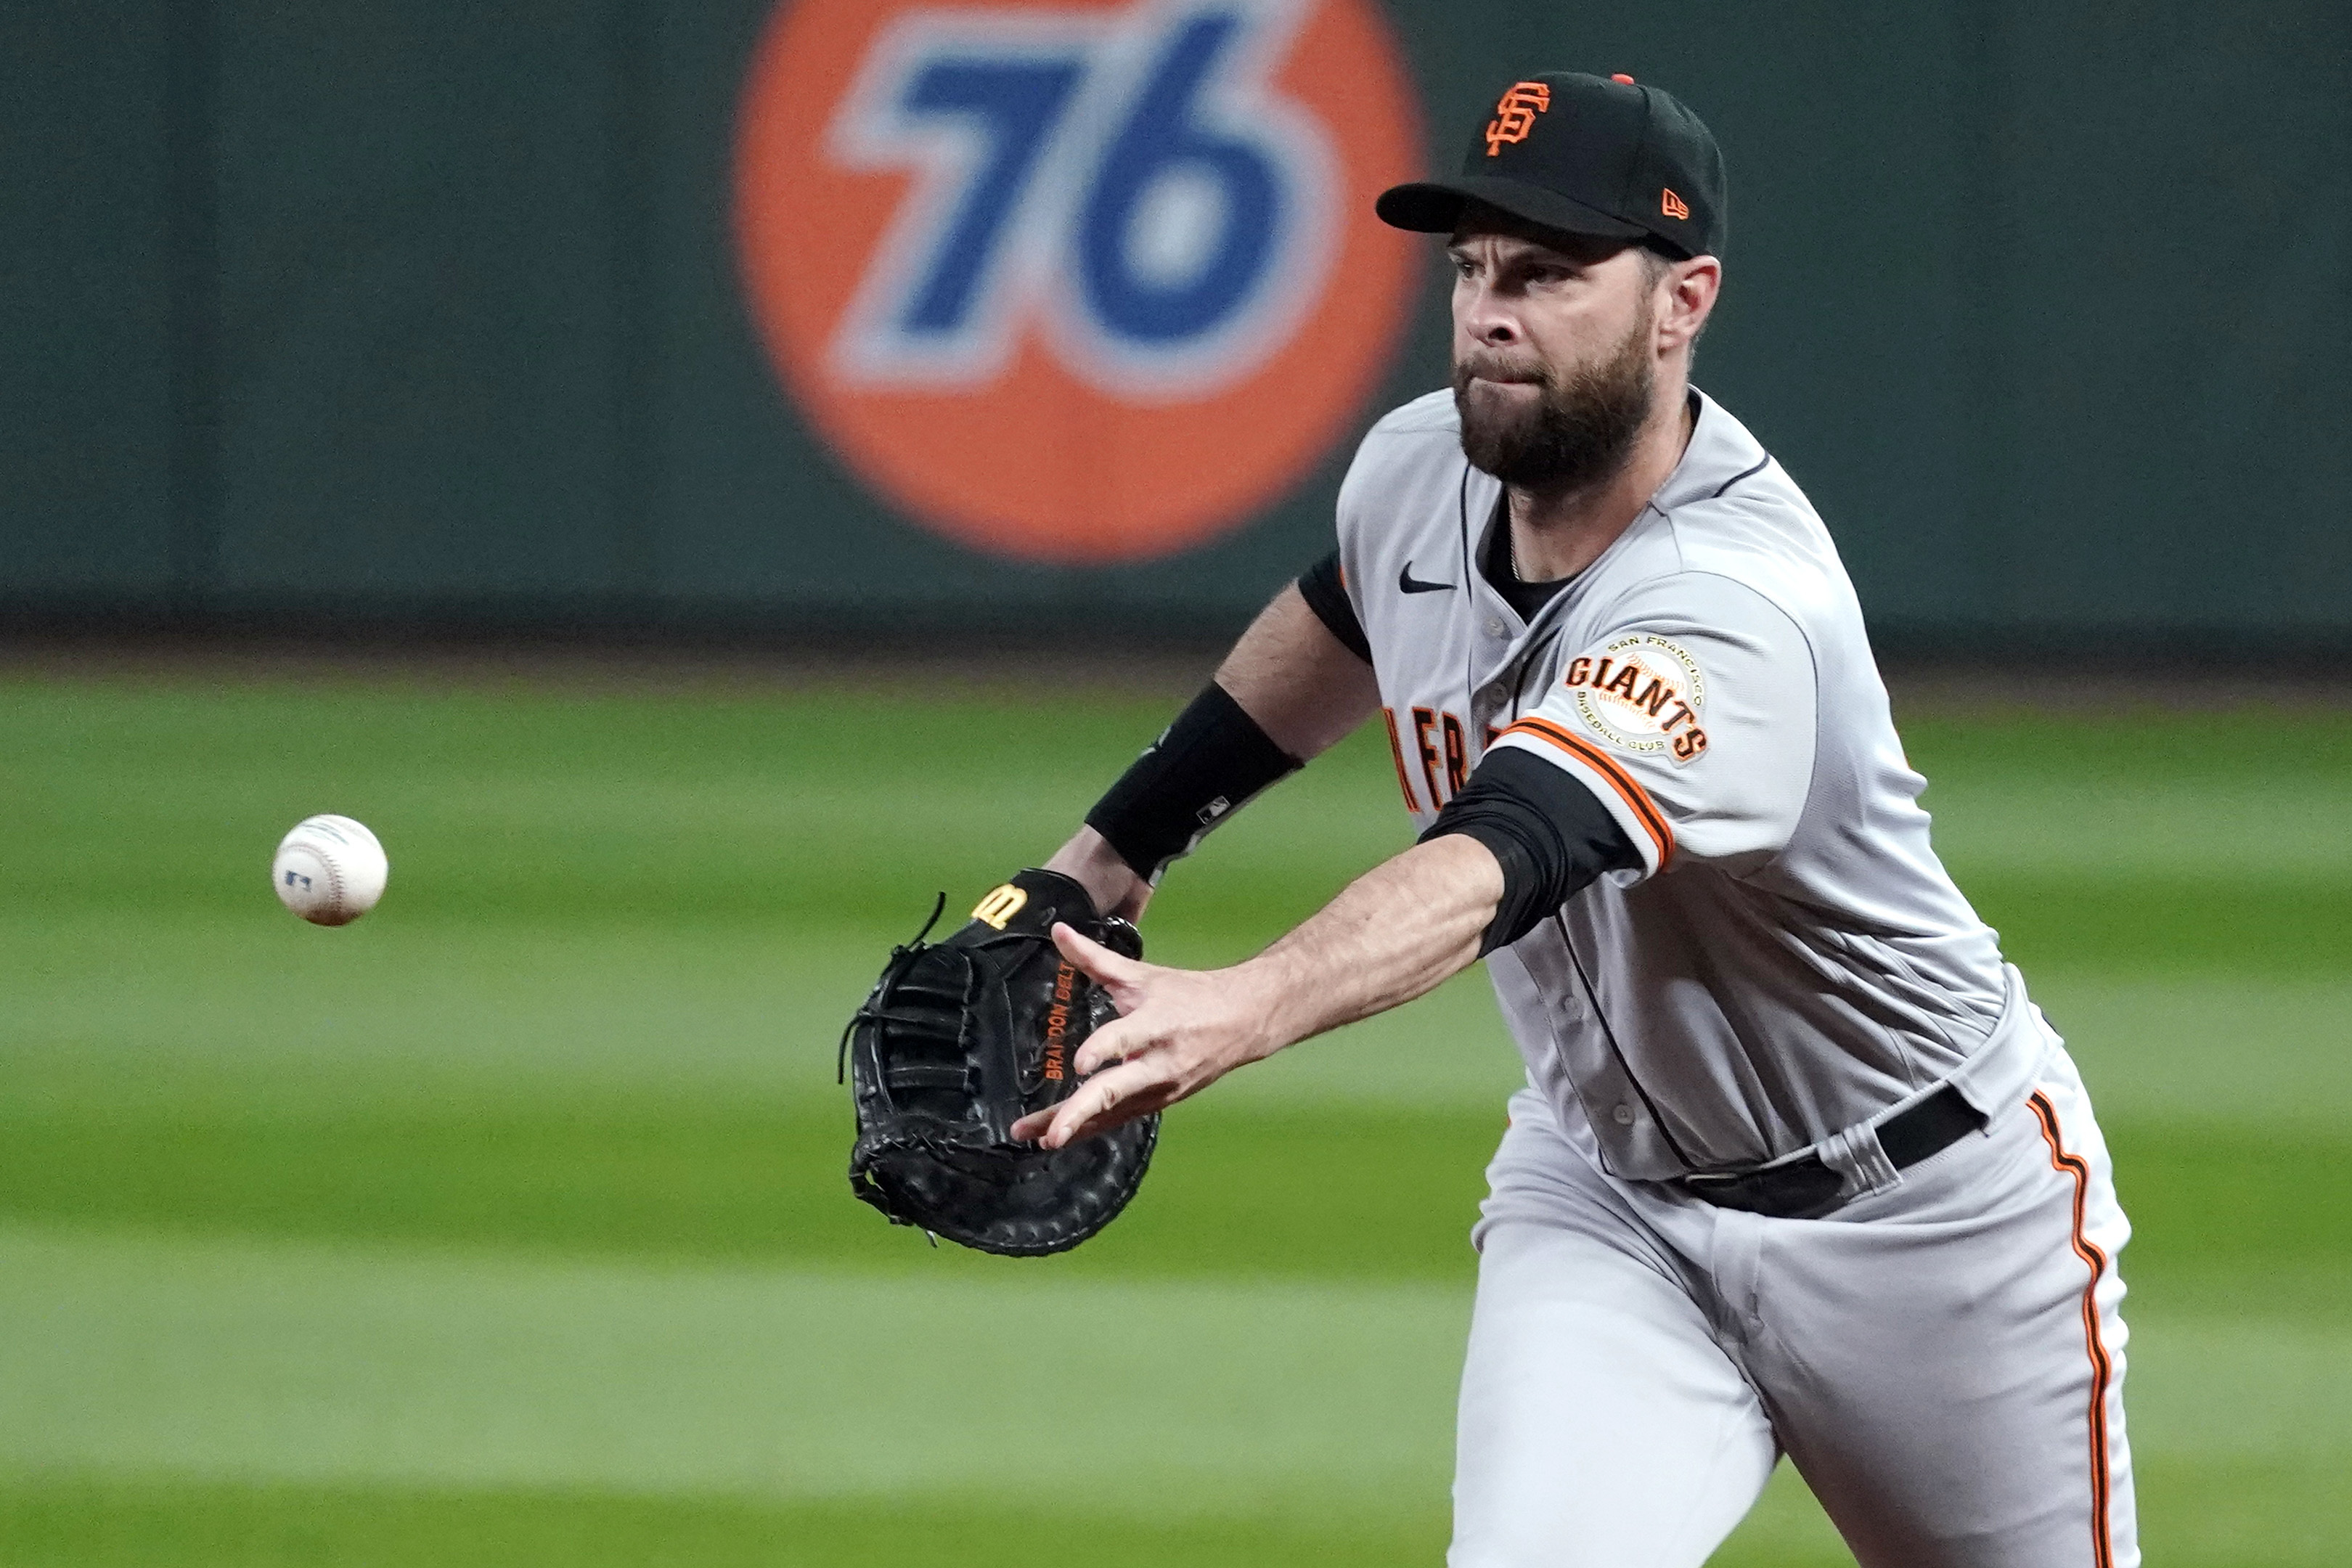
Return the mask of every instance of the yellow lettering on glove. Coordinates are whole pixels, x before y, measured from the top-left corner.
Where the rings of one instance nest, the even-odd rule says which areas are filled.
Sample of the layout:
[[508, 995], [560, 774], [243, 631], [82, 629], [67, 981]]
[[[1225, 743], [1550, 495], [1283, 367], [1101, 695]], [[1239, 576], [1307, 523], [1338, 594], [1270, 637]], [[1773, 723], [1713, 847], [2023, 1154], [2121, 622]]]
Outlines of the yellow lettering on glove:
[[1025, 905], [1028, 896], [1027, 891], [1009, 883], [1000, 885], [988, 892], [971, 912], [971, 918], [984, 922], [1000, 931], [1004, 930], [1010, 919]]

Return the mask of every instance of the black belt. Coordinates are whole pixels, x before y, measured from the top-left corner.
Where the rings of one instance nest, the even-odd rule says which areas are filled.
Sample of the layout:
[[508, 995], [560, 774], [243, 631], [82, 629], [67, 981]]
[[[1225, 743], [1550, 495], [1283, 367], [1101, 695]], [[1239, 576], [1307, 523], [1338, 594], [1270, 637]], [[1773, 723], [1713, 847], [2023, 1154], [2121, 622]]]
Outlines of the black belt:
[[[1779, 1217], [1808, 1217], [1834, 1208], [1845, 1179], [1815, 1153], [1786, 1163], [1741, 1173], [1696, 1173], [1675, 1179], [1672, 1184], [1716, 1205]], [[1914, 1165], [1986, 1125], [1987, 1118], [1948, 1084], [1917, 1104], [1876, 1126], [1877, 1140], [1892, 1165], [1898, 1170]]]

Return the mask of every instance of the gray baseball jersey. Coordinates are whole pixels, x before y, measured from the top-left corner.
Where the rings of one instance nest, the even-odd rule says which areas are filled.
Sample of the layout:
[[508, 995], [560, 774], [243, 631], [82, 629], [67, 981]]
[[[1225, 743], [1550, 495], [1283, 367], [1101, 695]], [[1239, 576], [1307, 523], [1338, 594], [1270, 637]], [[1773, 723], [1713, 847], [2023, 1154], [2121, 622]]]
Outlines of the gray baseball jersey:
[[[1425, 826], [1494, 746], [1520, 748], [1574, 776], [1608, 807], [1642, 860], [1607, 875], [1487, 963], [1529, 1075], [1488, 1178], [1476, 1307], [1462, 1385], [1451, 1568], [1697, 1568], [1747, 1510], [1781, 1453], [1792, 1457], [1865, 1568], [2131, 1568], [2138, 1562], [2121, 1396], [2126, 1336], [2115, 1258], [2129, 1234], [2089, 1100], [2063, 1049], [1935, 856], [1852, 590], [1828, 534], [1800, 490], [1734, 418], [1703, 396], [1684, 458], [1640, 516], [1601, 556], [1525, 623], [1479, 571], [1500, 488], [1465, 462], [1449, 394], [1400, 408], [1367, 436], [1339, 500], [1342, 576], [1370, 648], [1407, 806]], [[1825, 1220], [1776, 1217], [1711, 1205], [1667, 1178], [1782, 1161], [1810, 1151], [1842, 1175], [1845, 1203]], [[1902, 1170], [1888, 1160], [1874, 1126], [1948, 1083], [1985, 1114], [1985, 1127]]]
[[[1735, 418], [1702, 395], [1685, 458], [1633, 526], [1528, 623], [1477, 570], [1501, 487], [1464, 461], [1451, 395], [1440, 392], [1400, 408], [1371, 429], [1342, 489], [1338, 515], [1343, 576], [1371, 648], [1407, 806], [1425, 826], [1490, 746], [1519, 747], [1571, 773], [1607, 805], [1641, 856], [1488, 962], [1496, 988], [1535, 1086], [1559, 1107], [1580, 1100], [1610, 1172], [1639, 1180], [1762, 1163], [1823, 1142], [1954, 1079], [1982, 1110], [2012, 1101], [2033, 1067], [2030, 1050], [1993, 1050], [2017, 1033], [2025, 1005], [2015, 974], [1931, 850], [1920, 777], [1905, 762], [1855, 598], [1828, 533], [1801, 491]], [[1846, 1159], [1857, 1187], [1876, 1185], [1868, 1160]]]

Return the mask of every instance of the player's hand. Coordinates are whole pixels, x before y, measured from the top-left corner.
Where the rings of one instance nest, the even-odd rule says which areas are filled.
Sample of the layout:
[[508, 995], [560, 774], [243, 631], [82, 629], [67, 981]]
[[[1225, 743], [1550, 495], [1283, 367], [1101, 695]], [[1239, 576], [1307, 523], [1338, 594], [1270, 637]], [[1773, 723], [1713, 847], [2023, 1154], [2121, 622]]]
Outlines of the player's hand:
[[1075, 1093], [1054, 1109], [1024, 1117], [1011, 1128], [1012, 1138], [1059, 1148], [1188, 1098], [1235, 1068], [1270, 1055], [1283, 1044], [1268, 1026], [1268, 1010], [1233, 970], [1207, 973], [1160, 966], [1127, 958], [1058, 923], [1051, 934], [1063, 955], [1107, 990], [1121, 1016], [1094, 1032], [1076, 1056], [1073, 1067], [1085, 1080]]

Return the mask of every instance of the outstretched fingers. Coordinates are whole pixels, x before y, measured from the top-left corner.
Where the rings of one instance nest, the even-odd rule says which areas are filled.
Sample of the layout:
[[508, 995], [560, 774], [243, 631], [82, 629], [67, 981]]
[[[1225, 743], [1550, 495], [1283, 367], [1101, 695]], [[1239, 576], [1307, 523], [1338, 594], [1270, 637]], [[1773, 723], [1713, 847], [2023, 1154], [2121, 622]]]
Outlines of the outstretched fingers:
[[1072, 1068], [1082, 1079], [1133, 1057], [1146, 1049], [1150, 1042], [1147, 1031], [1126, 1017], [1115, 1018], [1092, 1033], [1081, 1045], [1072, 1058]]
[[1062, 956], [1107, 990], [1121, 1013], [1130, 1011], [1140, 980], [1150, 966], [1119, 953], [1090, 939], [1065, 922], [1056, 922], [1050, 932]]
[[1074, 1058], [1072, 1065], [1083, 1080], [1069, 1098], [1048, 1109], [1024, 1116], [1009, 1130], [1013, 1140], [1036, 1142], [1055, 1150], [1165, 1107], [1176, 1100], [1174, 1075], [1163, 1051], [1143, 1053], [1142, 1041], [1123, 1038], [1127, 1019], [1104, 1026]]
[[1027, 1118], [1013, 1130], [1020, 1136], [1021, 1127], [1043, 1120], [1048, 1123], [1034, 1136], [1047, 1149], [1056, 1149], [1110, 1130], [1125, 1122], [1165, 1107], [1172, 1098], [1156, 1072], [1147, 1063], [1127, 1062], [1095, 1075], [1051, 1112]]
[[1051, 933], [1063, 957], [1103, 987], [1120, 1015], [1093, 1032], [1072, 1056], [1071, 1067], [1082, 1081], [1068, 1098], [1051, 1109], [1023, 1117], [1012, 1129], [1013, 1138], [1056, 1149], [1163, 1109], [1203, 1087], [1243, 1061], [1265, 1054], [1249, 1035], [1252, 1014], [1245, 999], [1237, 1003], [1218, 978], [1143, 963], [1102, 946], [1066, 924], [1056, 923]]

